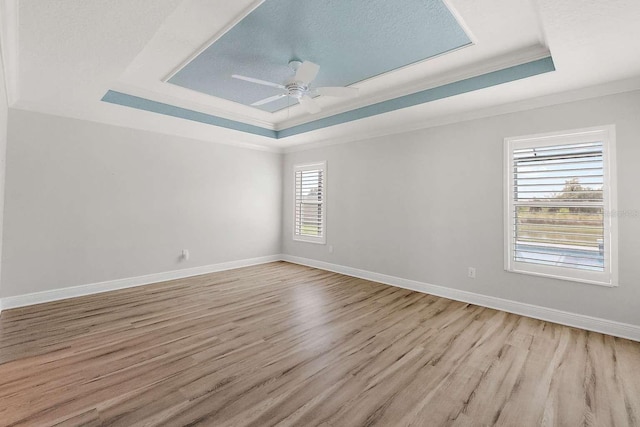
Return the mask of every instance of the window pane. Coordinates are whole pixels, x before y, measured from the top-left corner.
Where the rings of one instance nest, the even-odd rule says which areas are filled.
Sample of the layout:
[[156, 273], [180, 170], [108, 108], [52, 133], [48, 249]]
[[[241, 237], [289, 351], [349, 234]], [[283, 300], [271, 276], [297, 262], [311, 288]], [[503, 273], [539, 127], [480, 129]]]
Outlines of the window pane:
[[603, 199], [604, 179], [603, 146], [602, 142], [593, 142], [532, 148], [516, 149], [513, 153], [514, 212], [512, 213], [514, 246], [513, 257], [515, 261], [585, 270], [604, 271], [604, 218]]
[[321, 239], [324, 234], [323, 218], [324, 212], [324, 168], [310, 169], [306, 166], [299, 170], [296, 167], [295, 174], [295, 211], [294, 234], [296, 236], [309, 237]]

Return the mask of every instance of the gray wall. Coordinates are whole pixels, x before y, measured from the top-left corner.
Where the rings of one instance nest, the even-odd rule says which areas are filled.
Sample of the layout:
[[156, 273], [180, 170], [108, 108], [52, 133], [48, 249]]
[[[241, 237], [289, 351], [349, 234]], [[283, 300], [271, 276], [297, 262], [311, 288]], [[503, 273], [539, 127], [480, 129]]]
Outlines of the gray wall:
[[[2, 61], [2, 53], [0, 50], [0, 275], [2, 270], [2, 266], [1, 259], [2, 255], [3, 225], [4, 202], [5, 180], [6, 158], [7, 136], [8, 110], [8, 103], [5, 82], [4, 67]], [[0, 279], [0, 295], [2, 295], [2, 283]]]
[[[11, 296], [97, 282], [276, 254], [280, 252], [281, 228], [282, 155], [204, 142], [78, 120], [10, 109], [7, 160], [5, 227], [1, 297]], [[178, 259], [182, 248], [191, 250], [191, 260], [183, 262]]]
[[[283, 253], [288, 254], [556, 309], [640, 325], [640, 216], [619, 219], [619, 288], [609, 288], [504, 272], [503, 266], [503, 137], [522, 135], [612, 124], [617, 125], [618, 185], [618, 210], [640, 210], [640, 92], [628, 93], [472, 121], [420, 131], [290, 153], [285, 156], [283, 206]], [[292, 168], [295, 163], [327, 160], [327, 246], [292, 241]], [[466, 278], [469, 265], [477, 268], [476, 280]], [[329, 245], [333, 246], [335, 252], [329, 253]]]

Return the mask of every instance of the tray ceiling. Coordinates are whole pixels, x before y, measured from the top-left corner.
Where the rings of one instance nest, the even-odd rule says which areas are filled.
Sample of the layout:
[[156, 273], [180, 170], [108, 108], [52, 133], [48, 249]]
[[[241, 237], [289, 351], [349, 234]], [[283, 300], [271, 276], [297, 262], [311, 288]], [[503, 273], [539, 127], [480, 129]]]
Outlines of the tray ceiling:
[[[348, 86], [376, 76], [471, 44], [470, 39], [442, 0], [404, 0], [401, 4], [384, 0], [354, 0], [346, 1], [316, 0], [266, 0], [169, 78], [168, 82], [195, 91], [247, 105], [279, 93], [276, 89], [233, 79], [232, 74], [248, 76], [281, 84], [292, 77], [292, 71], [287, 65], [290, 60], [310, 61], [320, 65], [321, 70], [313, 86]], [[271, 112], [289, 107], [292, 100], [285, 98], [256, 108]]]
[[[321, 113], [308, 114], [297, 105], [271, 112], [166, 81], [243, 24], [252, 13], [281, 0], [137, 0], [113, 0], [106, 2], [75, 0], [44, 2], [37, 0], [6, 0], [1, 8], [3, 25], [0, 37], [11, 107], [137, 128], [209, 141], [277, 150], [298, 145], [328, 143], [399, 132], [552, 103], [640, 88], [640, 56], [632, 54], [640, 48], [640, 3], [632, 0], [565, 0], [493, 0], [485, 3], [474, 0], [442, 0], [447, 11], [471, 43], [355, 82], [361, 96], [352, 100], [318, 96]], [[393, 24], [393, 15], [406, 12], [395, 10], [382, 14], [359, 1], [358, 18], [373, 15], [379, 32], [395, 40], [394, 47], [364, 52], [385, 62], [403, 49], [403, 41], [392, 36], [403, 28]], [[276, 52], [291, 39], [284, 35], [305, 30], [288, 26], [295, 8], [282, 15], [272, 31], [284, 34], [269, 52]], [[319, 0], [309, 7], [331, 4], [326, 13], [329, 19], [341, 20], [331, 14], [350, 2]], [[299, 53], [282, 49], [283, 63], [295, 56], [313, 56], [313, 52]], [[404, 36], [408, 44], [425, 37], [422, 32]], [[330, 77], [332, 65], [321, 64], [320, 76]], [[347, 28], [357, 38], [359, 24]], [[398, 2], [388, 2], [390, 7], [398, 7]], [[381, 15], [389, 15], [389, 24]], [[307, 46], [315, 46], [316, 37]]]

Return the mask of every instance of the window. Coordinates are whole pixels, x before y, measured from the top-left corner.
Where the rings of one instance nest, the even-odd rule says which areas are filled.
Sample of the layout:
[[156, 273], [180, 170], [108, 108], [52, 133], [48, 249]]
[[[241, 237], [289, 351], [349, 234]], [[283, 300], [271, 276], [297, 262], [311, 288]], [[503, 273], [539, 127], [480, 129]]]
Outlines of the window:
[[326, 240], [326, 211], [325, 207], [326, 187], [326, 162], [300, 165], [294, 166], [294, 180], [295, 184], [294, 205], [294, 230], [293, 237], [296, 240], [324, 244]]
[[615, 127], [603, 127], [552, 134], [505, 139], [506, 200], [505, 269], [512, 272], [525, 273], [608, 286], [617, 286], [617, 229], [615, 216], [615, 183], [613, 169], [615, 162]]

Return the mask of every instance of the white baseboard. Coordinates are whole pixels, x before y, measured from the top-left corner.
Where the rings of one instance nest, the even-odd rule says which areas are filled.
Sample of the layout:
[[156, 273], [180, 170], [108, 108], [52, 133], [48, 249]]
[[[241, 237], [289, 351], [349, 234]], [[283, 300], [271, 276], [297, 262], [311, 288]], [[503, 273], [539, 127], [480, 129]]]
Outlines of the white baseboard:
[[283, 256], [279, 255], [268, 256], [227, 262], [184, 269], [108, 281], [28, 294], [1, 298], [0, 303], [0, 310], [4, 310], [87, 295], [144, 285], [227, 270], [272, 262], [281, 260]]
[[500, 298], [450, 288], [373, 272], [325, 262], [283, 254], [282, 260], [293, 263], [330, 271], [424, 293], [516, 314], [537, 319], [610, 335], [640, 342], [640, 326], [629, 324], [543, 307]]
[[288, 255], [273, 255], [263, 257], [241, 260], [128, 278], [16, 296], [1, 298], [0, 303], [0, 311], [9, 309], [87, 295], [188, 277], [272, 262], [281, 260], [347, 275], [420, 292], [508, 312], [560, 324], [633, 340], [640, 341], [640, 326], [628, 324], [519, 302], [450, 288], [330, 263]]

